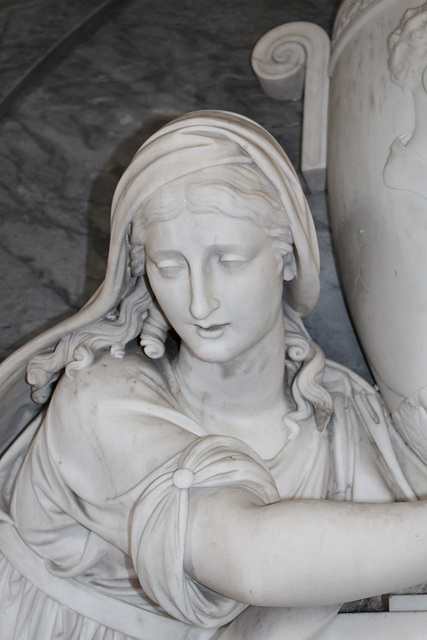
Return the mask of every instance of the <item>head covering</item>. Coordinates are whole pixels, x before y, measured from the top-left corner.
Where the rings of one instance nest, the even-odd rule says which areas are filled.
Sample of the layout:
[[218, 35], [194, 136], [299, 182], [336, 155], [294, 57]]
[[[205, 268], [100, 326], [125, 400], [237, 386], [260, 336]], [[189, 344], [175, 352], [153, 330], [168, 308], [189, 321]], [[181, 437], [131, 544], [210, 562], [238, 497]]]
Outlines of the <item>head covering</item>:
[[[272, 184], [285, 211], [293, 238], [297, 275], [287, 286], [287, 303], [302, 316], [308, 315], [317, 301], [319, 293], [319, 254], [315, 231], [308, 205], [295, 172], [286, 155], [273, 137], [260, 126], [244, 116], [222, 111], [199, 111], [182, 116], [163, 127], [143, 144], [118, 183], [112, 203], [110, 246], [105, 280], [82, 310], [34, 339], [9, 357], [0, 367], [0, 411], [5, 409], [5, 393], [14, 398], [24, 415], [23, 396], [25, 368], [29, 360], [41, 351], [51, 348], [62, 338], [105, 317], [117, 304], [128, 289], [132, 278], [129, 268], [129, 249], [126, 240], [131, 222], [144, 203], [157, 189], [171, 181], [204, 168], [230, 164], [254, 163]], [[27, 399], [28, 410], [34, 412], [32, 403]], [[27, 385], [26, 396], [30, 393]]]
[[[287, 302], [302, 316], [308, 315], [316, 303], [319, 295], [319, 251], [311, 213], [297, 176], [289, 160], [275, 139], [262, 127], [244, 116], [222, 111], [201, 111], [188, 114], [176, 119], [161, 129], [142, 145], [118, 184], [113, 200], [112, 211], [112, 237], [120, 234], [120, 243], [111, 245], [106, 280], [112, 281], [120, 277], [116, 270], [116, 264], [124, 259], [119, 255], [124, 247], [123, 239], [129, 223], [146, 200], [160, 187], [175, 179], [185, 176], [202, 169], [222, 165], [254, 163], [263, 173], [276, 190], [280, 202], [287, 216], [294, 242], [297, 276], [287, 287]], [[115, 285], [120, 287], [120, 280]]]

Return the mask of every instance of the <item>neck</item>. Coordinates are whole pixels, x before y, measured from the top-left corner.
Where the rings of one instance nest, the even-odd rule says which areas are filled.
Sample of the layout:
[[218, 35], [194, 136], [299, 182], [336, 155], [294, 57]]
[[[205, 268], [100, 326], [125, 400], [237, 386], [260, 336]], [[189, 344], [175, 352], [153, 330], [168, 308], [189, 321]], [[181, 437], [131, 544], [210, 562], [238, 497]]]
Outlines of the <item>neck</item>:
[[200, 415], [213, 416], [219, 419], [223, 416], [230, 420], [238, 420], [276, 410], [283, 411], [285, 406], [284, 387], [285, 363], [285, 338], [283, 317], [281, 313], [270, 331], [256, 344], [247, 351], [233, 360], [222, 363], [207, 362], [199, 359], [184, 345], [181, 346], [176, 367], [176, 373], [183, 394], [190, 406]]

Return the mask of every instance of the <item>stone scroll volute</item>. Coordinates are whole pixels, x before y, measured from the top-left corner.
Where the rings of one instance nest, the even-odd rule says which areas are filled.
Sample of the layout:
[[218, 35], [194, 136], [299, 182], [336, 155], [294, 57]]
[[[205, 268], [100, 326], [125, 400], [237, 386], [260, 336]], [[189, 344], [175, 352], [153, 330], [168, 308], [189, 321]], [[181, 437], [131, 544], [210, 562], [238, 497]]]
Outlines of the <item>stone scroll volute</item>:
[[262, 87], [266, 94], [279, 100], [299, 99], [304, 92], [304, 114], [302, 144], [302, 172], [309, 188], [313, 191], [323, 190], [325, 186], [326, 172], [326, 140], [329, 86], [328, 69], [330, 45], [329, 38], [324, 30], [316, 25], [304, 21], [282, 25], [271, 30], [260, 39], [253, 50], [252, 59], [252, 66]]

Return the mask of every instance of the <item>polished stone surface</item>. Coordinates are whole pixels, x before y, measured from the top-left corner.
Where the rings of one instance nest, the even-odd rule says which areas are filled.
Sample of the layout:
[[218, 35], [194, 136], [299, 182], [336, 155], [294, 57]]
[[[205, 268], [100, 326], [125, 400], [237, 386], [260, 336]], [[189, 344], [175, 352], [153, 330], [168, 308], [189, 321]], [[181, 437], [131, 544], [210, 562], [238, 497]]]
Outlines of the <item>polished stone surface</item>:
[[[314, 21], [330, 33], [336, 8], [336, 0], [296, 0], [292, 3], [254, 0], [162, 0], [126, 0], [105, 3], [98, 2], [35, 0], [10, 3], [0, 0], [0, 31], [3, 37], [1, 58], [0, 129], [0, 299], [0, 355], [5, 356], [29, 338], [82, 306], [102, 279], [107, 251], [110, 200], [119, 177], [142, 141], [162, 124], [186, 111], [208, 108], [232, 110], [254, 118], [277, 138], [296, 167], [300, 165], [301, 103], [297, 101], [277, 102], [263, 94], [250, 68], [250, 53], [257, 40], [269, 29], [284, 22], [299, 20]], [[306, 323], [313, 338], [321, 344], [327, 355], [371, 379], [352, 330], [340, 293], [332, 253], [324, 193], [308, 194], [319, 236], [322, 255], [322, 297]]]
[[83, 27], [97, 17], [93, 26], [98, 25], [105, 11], [104, 6], [110, 6], [113, 0], [106, 3], [99, 0], [92, 0], [91, 5], [93, 13], [89, 13], [87, 3], [82, 0], [77, 0], [71, 3], [34, 0], [18, 0], [13, 3], [0, 3], [0, 23], [2, 39], [2, 46], [0, 50], [0, 71], [1, 75], [0, 96], [0, 108], [5, 102], [9, 103], [17, 94], [19, 88], [34, 81], [37, 73], [41, 72], [47, 62], [54, 60], [67, 45], [71, 45]]

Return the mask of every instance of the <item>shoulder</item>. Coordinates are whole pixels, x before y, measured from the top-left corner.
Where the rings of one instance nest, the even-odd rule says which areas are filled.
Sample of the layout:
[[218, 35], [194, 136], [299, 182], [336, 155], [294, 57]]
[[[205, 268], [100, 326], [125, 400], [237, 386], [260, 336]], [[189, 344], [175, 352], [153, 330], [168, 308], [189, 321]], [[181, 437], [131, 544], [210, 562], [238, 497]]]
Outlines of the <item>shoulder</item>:
[[71, 378], [64, 376], [60, 381], [51, 401], [45, 421], [44, 428], [51, 455], [55, 458], [67, 483], [77, 493], [84, 491], [85, 496], [110, 498], [125, 492], [149, 473], [185, 448], [194, 437], [191, 428], [191, 422], [178, 406], [160, 369], [141, 354], [129, 353], [122, 359], [117, 359], [104, 352], [94, 363]]
[[378, 398], [382, 402], [376, 388], [369, 383], [362, 377], [346, 367], [336, 362], [327, 359], [326, 361], [323, 382], [325, 386], [331, 395], [352, 398], [354, 394], [367, 393]]
[[406, 145], [412, 134], [406, 134], [395, 139], [391, 147], [390, 153], [384, 167], [383, 175], [385, 184], [391, 188], [411, 192], [421, 196], [427, 199], [427, 190], [425, 184], [425, 177], [427, 169], [427, 159], [414, 151]]
[[69, 376], [64, 374], [57, 386], [54, 396], [64, 398], [72, 396], [76, 399], [81, 401], [89, 395], [107, 399], [113, 396], [123, 397], [123, 395], [131, 395], [136, 389], [145, 396], [149, 397], [151, 392], [162, 389], [166, 391], [167, 383], [160, 369], [142, 353], [131, 350], [122, 358], [113, 357], [109, 351], [98, 353], [93, 363], [87, 367]]
[[372, 440], [376, 441], [378, 437], [387, 431], [390, 420], [383, 400], [377, 390], [364, 379], [344, 366], [334, 362], [327, 360], [324, 375], [323, 383], [332, 398], [334, 411], [333, 416], [333, 429], [345, 429], [352, 432], [366, 431]]
[[396, 498], [403, 499], [413, 499], [413, 493], [398, 462], [389, 433], [393, 428], [391, 420], [383, 400], [375, 388], [362, 378], [342, 365], [327, 360], [325, 371], [324, 383], [333, 400], [334, 410], [332, 422], [332, 435], [334, 468], [335, 499], [350, 499], [356, 501], [392, 501]]

